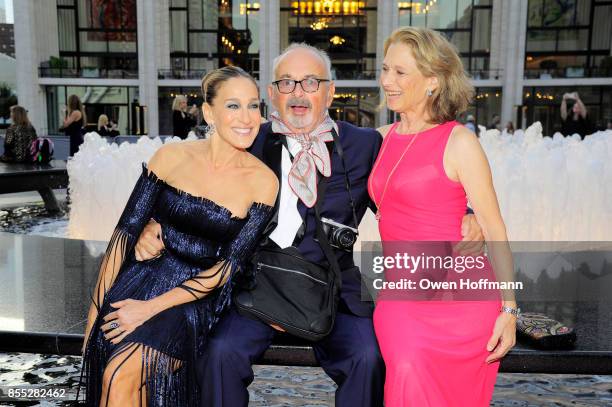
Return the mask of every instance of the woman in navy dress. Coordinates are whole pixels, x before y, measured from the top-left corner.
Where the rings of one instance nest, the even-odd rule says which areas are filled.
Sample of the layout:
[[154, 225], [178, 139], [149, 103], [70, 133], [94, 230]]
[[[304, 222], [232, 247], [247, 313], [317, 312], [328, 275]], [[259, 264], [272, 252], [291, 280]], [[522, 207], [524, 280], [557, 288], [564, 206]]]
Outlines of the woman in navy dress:
[[[254, 80], [240, 68], [226, 67], [209, 73], [202, 81], [204, 115], [213, 128], [209, 139], [170, 144], [159, 149], [142, 172], [109, 243], [101, 268], [89, 314], [84, 351], [83, 379], [86, 385], [86, 398], [88, 406], [196, 406], [199, 399], [195, 373], [195, 359], [203, 350], [207, 335], [230, 302], [232, 288], [238, 278], [249, 278], [247, 263], [271, 214], [278, 189], [277, 178], [268, 167], [246, 151], [257, 135], [260, 121], [258, 89]], [[152, 218], [161, 224], [165, 251], [156, 258], [141, 263], [135, 259], [134, 246], [144, 226]]]

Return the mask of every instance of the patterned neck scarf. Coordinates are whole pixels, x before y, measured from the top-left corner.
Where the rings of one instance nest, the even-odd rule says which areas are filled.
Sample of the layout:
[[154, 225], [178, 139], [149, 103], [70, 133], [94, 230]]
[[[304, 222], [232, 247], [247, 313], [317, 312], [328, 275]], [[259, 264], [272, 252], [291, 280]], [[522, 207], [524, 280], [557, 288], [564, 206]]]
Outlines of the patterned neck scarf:
[[338, 130], [336, 123], [326, 114], [322, 123], [309, 134], [292, 132], [282, 120], [277, 112], [271, 113], [272, 128], [273, 132], [282, 134], [299, 142], [301, 146], [301, 150], [294, 158], [289, 175], [288, 183], [292, 190], [307, 207], [312, 208], [316, 202], [317, 198], [317, 179], [316, 174], [318, 170], [323, 176], [328, 177], [331, 175], [331, 162], [329, 152], [325, 143], [333, 140], [332, 129]]

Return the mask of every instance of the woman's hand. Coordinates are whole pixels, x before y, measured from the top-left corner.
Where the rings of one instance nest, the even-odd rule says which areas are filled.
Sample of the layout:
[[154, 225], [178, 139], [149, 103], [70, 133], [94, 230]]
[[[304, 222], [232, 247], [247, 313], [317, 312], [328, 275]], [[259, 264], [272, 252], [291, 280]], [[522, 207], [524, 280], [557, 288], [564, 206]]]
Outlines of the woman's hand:
[[487, 344], [487, 350], [492, 353], [487, 357], [486, 362], [491, 363], [497, 361], [506, 355], [511, 348], [516, 344], [516, 323], [517, 317], [509, 313], [501, 312], [496, 321], [494, 326], [493, 333]]
[[270, 324], [271, 327], [276, 330], [280, 332], [287, 332], [284, 329], [279, 326], [275, 324]]
[[105, 338], [115, 344], [121, 342], [125, 337], [131, 333], [138, 327], [155, 315], [153, 308], [148, 301], [144, 301], [129, 299], [116, 302], [110, 305], [118, 310], [110, 313], [104, 317], [105, 324], [100, 327], [104, 334]]

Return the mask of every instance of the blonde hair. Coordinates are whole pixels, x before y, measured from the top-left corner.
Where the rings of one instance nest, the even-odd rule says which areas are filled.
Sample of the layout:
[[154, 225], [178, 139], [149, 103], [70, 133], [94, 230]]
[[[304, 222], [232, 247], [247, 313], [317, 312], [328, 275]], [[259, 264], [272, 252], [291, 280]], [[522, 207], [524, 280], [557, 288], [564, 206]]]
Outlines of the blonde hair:
[[172, 110], [175, 111], [181, 111], [180, 104], [183, 101], [187, 102], [187, 98], [183, 95], [177, 95], [174, 99], [172, 106]]
[[254, 78], [241, 68], [236, 66], [227, 66], [213, 70], [206, 74], [201, 81], [201, 89], [204, 102], [212, 105], [213, 100], [216, 98], [219, 89], [223, 83], [230, 79], [242, 77], [248, 79], [253, 83], [257, 90], [259, 99], [259, 89]]
[[12, 118], [12, 124], [19, 126], [29, 127], [31, 124], [28, 117], [27, 110], [21, 106], [17, 105], [10, 106], [10, 111]]
[[98, 123], [97, 127], [99, 131], [103, 126], [104, 126], [108, 125], [109, 121], [108, 115], [102, 114], [99, 116]]
[[81, 114], [83, 122], [83, 126], [87, 125], [87, 120], [85, 112], [84, 106], [80, 99], [76, 94], [73, 94], [69, 96], [68, 101], [68, 115], [69, 115], [74, 111], [79, 111]]
[[470, 82], [456, 49], [442, 34], [428, 28], [402, 27], [393, 32], [384, 44], [384, 54], [385, 56], [390, 45], [397, 43], [403, 44], [409, 47], [415, 60], [420, 73], [427, 78], [436, 77], [438, 81], [438, 87], [428, 99], [427, 111], [433, 123], [442, 123], [453, 120], [467, 109], [471, 102], [474, 94], [474, 88]]

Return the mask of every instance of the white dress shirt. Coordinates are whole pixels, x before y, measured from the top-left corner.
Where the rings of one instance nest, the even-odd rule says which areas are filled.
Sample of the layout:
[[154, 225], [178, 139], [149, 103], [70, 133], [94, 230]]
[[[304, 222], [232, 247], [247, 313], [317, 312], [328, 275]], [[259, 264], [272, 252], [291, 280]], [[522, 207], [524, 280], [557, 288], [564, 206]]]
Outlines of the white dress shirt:
[[281, 165], [282, 171], [280, 190], [280, 198], [277, 227], [271, 233], [269, 237], [281, 248], [285, 248], [291, 246], [303, 222], [302, 218], [297, 207], [298, 197], [291, 188], [288, 182], [290, 170], [292, 166], [291, 156], [295, 157], [301, 150], [301, 146], [299, 142], [290, 137], [286, 137], [289, 152], [284, 145], [282, 151]]

